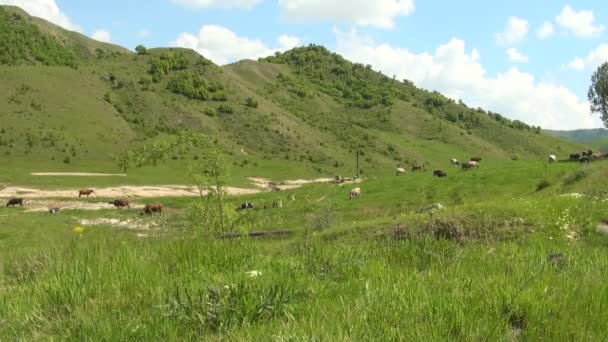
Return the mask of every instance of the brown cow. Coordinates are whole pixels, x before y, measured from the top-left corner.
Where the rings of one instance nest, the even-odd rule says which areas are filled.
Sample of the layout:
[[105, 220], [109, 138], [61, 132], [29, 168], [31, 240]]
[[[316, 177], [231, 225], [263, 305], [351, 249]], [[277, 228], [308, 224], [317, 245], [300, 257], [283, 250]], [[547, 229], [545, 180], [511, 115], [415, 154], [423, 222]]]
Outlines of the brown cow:
[[153, 203], [155, 204], [147, 204], [143, 209], [141, 214], [151, 215], [154, 213], [158, 213], [161, 215], [163, 215], [163, 211], [164, 207], [162, 204], [158, 203]]
[[94, 190], [92, 189], [80, 189], [79, 192], [79, 197], [78, 195], [79, 199], [82, 195], [86, 195], [88, 197], [90, 197], [88, 196], [94, 192]]
[[469, 170], [475, 167], [479, 167], [479, 163], [478, 163], [474, 161], [469, 161], [471, 162], [463, 163], [462, 165], [462, 169], [466, 171], [467, 170]]
[[411, 171], [413, 172], [418, 171], [424, 171], [424, 165], [416, 164], [412, 167]]
[[131, 208], [130, 207], [130, 202], [126, 199], [119, 199], [111, 201], [108, 203], [111, 204], [115, 206], [115, 207], [119, 209], [125, 207]]

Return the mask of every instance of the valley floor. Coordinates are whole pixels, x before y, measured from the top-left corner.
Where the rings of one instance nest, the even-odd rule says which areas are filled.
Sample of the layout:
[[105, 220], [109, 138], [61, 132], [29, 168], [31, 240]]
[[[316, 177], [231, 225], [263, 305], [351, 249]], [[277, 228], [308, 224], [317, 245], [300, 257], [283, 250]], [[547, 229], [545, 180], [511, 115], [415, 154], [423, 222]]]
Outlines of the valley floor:
[[[608, 286], [603, 277], [608, 271], [608, 236], [603, 232], [608, 218], [606, 191], [608, 164], [599, 163], [586, 166], [567, 163], [550, 164], [528, 161], [490, 162], [470, 172], [447, 168], [448, 178], [437, 178], [428, 173], [371, 177], [356, 185], [308, 183], [302, 187], [227, 197], [227, 227], [222, 231], [209, 216], [200, 215], [206, 201], [193, 197], [134, 198], [132, 210], [115, 210], [108, 206], [92, 212], [84, 207], [111, 200], [102, 193], [94, 198], [31, 198], [40, 207], [63, 201], [76, 207], [53, 214], [31, 211], [33, 203], [22, 209], [0, 207], [0, 340], [31, 339], [108, 340], [427, 340], [601, 340], [608, 335], [608, 322], [599, 314], [608, 310]], [[256, 232], [283, 230], [284, 235], [243, 238], [219, 238], [227, 232]], [[167, 209], [164, 216], [139, 216], [143, 204], [162, 202]], [[348, 200], [348, 193], [355, 185], [362, 189], [361, 199]], [[235, 208], [244, 201], [255, 203], [256, 209], [236, 212]], [[443, 205], [431, 215], [417, 210], [434, 203]], [[32, 187], [25, 182], [8, 183], [0, 192], [12, 187]], [[57, 187], [47, 185], [48, 191], [71, 188], [60, 180]], [[280, 200], [282, 207], [271, 207]]]

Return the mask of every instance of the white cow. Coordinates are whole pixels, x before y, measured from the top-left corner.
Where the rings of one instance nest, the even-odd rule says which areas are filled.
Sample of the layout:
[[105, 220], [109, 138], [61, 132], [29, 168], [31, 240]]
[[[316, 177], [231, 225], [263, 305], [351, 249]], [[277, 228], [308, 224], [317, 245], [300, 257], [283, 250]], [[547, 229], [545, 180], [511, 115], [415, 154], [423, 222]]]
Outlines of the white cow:
[[549, 162], [552, 163], [557, 161], [557, 159], [555, 155], [549, 155]]
[[361, 190], [358, 186], [357, 188], [354, 188], [350, 191], [349, 198], [351, 201], [354, 198], [360, 197], [361, 195]]
[[397, 177], [399, 175], [404, 175], [408, 172], [404, 169], [406, 168], [398, 167], [396, 169], [396, 173]]

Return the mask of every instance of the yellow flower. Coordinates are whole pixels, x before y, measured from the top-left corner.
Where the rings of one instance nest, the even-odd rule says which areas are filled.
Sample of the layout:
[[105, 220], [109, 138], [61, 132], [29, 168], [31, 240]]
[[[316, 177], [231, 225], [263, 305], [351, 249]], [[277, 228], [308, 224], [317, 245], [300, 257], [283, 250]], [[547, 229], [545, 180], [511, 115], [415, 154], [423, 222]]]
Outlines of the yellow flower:
[[76, 226], [73, 230], [74, 233], [80, 235], [84, 232], [84, 228], [80, 226]]

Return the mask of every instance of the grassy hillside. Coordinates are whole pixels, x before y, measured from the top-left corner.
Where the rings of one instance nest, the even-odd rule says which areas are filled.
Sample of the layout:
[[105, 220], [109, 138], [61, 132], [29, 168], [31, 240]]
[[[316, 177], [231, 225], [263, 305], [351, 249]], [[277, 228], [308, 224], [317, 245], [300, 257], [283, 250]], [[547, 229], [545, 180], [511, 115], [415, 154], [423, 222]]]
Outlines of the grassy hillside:
[[608, 137], [608, 130], [604, 128], [598, 128], [596, 129], [584, 129], [568, 131], [546, 130], [547, 133], [556, 136], [570, 140], [576, 142], [588, 143], [599, 139]]
[[[582, 149], [575, 144], [543, 134], [538, 128], [450, 100], [438, 93], [419, 90], [409, 82], [391, 79], [362, 65], [352, 63], [318, 46], [304, 47], [258, 61], [243, 61], [220, 68], [189, 49], [151, 49], [135, 54], [114, 46], [97, 42], [76, 33], [66, 31], [11, 7], [0, 7], [0, 23], [8, 36], [21, 38], [1, 42], [11, 48], [11, 58], [0, 64], [0, 74], [5, 75], [0, 83], [0, 119], [4, 123], [0, 135], [0, 155], [8, 164], [26, 171], [34, 165], [44, 165], [50, 169], [112, 168], [112, 157], [128, 148], [159, 139], [165, 139], [182, 130], [201, 132], [217, 137], [233, 164], [244, 166], [253, 174], [259, 174], [270, 164], [281, 164], [298, 171], [300, 176], [319, 174], [354, 173], [355, 153], [360, 152], [363, 175], [392, 173], [396, 164], [408, 166], [426, 161], [432, 167], [442, 167], [449, 158], [466, 159], [473, 155], [489, 159], [543, 158], [550, 153], [561, 155]], [[195, 154], [174, 156], [176, 168], [195, 156]]]

